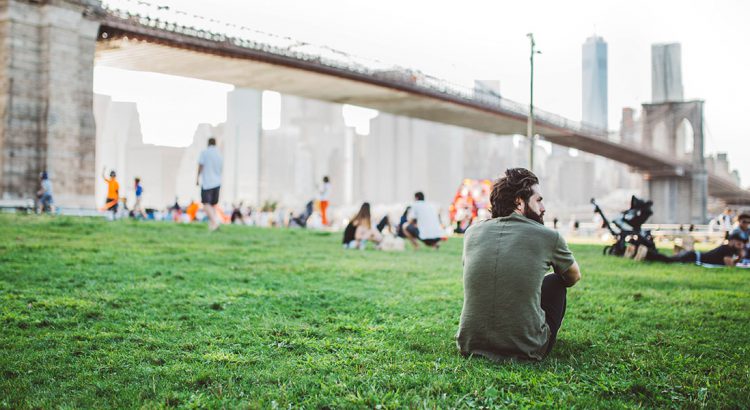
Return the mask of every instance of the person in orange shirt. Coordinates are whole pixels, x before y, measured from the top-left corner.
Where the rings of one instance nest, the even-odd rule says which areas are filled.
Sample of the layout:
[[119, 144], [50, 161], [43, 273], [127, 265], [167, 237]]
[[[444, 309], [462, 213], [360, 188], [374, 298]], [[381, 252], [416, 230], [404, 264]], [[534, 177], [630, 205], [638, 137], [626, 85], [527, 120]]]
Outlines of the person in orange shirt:
[[103, 209], [112, 211], [113, 219], [116, 219], [117, 212], [118, 208], [119, 198], [119, 184], [116, 178], [116, 173], [113, 169], [109, 174], [110, 178], [106, 178], [105, 174], [106, 166], [102, 171], [102, 177], [108, 185], [108, 190], [107, 194], [106, 203]]
[[187, 206], [186, 212], [189, 217], [191, 222], [196, 220], [197, 213], [200, 207], [200, 206], [197, 202], [193, 200], [188, 207]]

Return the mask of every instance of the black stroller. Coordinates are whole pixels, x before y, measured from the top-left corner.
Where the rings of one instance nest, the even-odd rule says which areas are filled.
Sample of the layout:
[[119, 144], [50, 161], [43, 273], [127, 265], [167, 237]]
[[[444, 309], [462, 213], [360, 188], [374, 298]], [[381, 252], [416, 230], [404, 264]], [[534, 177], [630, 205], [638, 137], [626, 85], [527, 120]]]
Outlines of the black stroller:
[[632, 195], [630, 208], [622, 213], [619, 217], [615, 219], [610, 223], [601, 209], [592, 197], [591, 202], [595, 208], [595, 213], [600, 214], [603, 220], [603, 224], [610, 232], [617, 241], [613, 244], [604, 247], [603, 254], [619, 256], [623, 256], [626, 248], [629, 243], [635, 246], [644, 245], [651, 249], [655, 249], [655, 245], [650, 230], [643, 230], [642, 226], [645, 222], [653, 213], [652, 209], [653, 201], [645, 201]]

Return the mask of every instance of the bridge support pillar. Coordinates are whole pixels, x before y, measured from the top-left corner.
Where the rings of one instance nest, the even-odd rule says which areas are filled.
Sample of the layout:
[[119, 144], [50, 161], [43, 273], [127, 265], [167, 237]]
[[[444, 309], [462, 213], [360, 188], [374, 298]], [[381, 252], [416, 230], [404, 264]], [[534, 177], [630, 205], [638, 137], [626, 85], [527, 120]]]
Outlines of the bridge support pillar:
[[704, 224], [707, 220], [707, 174], [703, 172], [696, 172], [691, 175], [681, 176], [649, 176], [647, 181], [646, 196], [654, 202], [652, 219], [654, 223], [683, 223]]
[[643, 104], [642, 130], [644, 149], [660, 151], [664, 154], [683, 159], [690, 164], [684, 168], [680, 167], [672, 170], [657, 170], [646, 173], [647, 185], [647, 195], [654, 203], [653, 222], [658, 223], [686, 223], [703, 224], [707, 222], [708, 182], [704, 153], [703, 100], [677, 101], [649, 104]]
[[47, 170], [53, 183], [55, 200], [59, 206], [94, 208], [95, 154], [95, 127], [93, 113], [93, 77], [94, 55], [99, 23], [89, 14], [97, 8], [98, 2], [90, 0], [0, 0], [0, 53], [3, 57], [0, 67], [0, 199], [18, 199], [33, 198], [39, 187], [39, 172]]
[[258, 206], [262, 205], [261, 182], [262, 118], [262, 91], [251, 89], [238, 88], [229, 93], [227, 99], [227, 120], [225, 124], [225, 136], [223, 144], [225, 154], [222, 187], [222, 197], [234, 203], [243, 200]]

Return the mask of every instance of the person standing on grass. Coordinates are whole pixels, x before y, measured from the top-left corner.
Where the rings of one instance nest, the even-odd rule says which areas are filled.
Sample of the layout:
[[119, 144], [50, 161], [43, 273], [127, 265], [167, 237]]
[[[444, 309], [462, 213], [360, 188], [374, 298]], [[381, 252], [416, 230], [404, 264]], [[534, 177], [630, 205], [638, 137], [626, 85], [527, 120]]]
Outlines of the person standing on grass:
[[490, 198], [492, 219], [477, 222], [468, 229], [464, 238], [463, 263], [464, 300], [456, 342], [461, 355], [479, 355], [495, 360], [512, 359], [541, 360], [548, 355], [555, 343], [566, 309], [566, 288], [576, 285], [581, 276], [578, 265], [560, 233], [544, 226], [543, 217], [545, 210], [538, 179], [532, 172], [522, 168], [507, 169], [504, 175], [494, 182]]
[[105, 166], [102, 171], [102, 177], [108, 186], [106, 201], [104, 209], [112, 212], [112, 218], [114, 221], [117, 217], [118, 205], [120, 200], [119, 193], [119, 184], [116, 178], [116, 173], [113, 169], [109, 174], [110, 178], [106, 178], [105, 174], [106, 170]]
[[208, 147], [201, 152], [199, 159], [199, 163], [196, 184], [201, 186], [201, 200], [204, 206], [204, 210], [209, 219], [209, 231], [217, 230], [220, 224], [215, 207], [218, 203], [222, 176], [223, 160], [221, 155], [217, 147], [215, 138], [212, 137], [208, 139]]
[[410, 211], [407, 217], [408, 221], [402, 226], [402, 231], [415, 249], [419, 248], [418, 240], [424, 243], [426, 246], [438, 249], [444, 233], [441, 226], [438, 213], [433, 206], [425, 202], [425, 195], [421, 192], [416, 192], [414, 196], [416, 201], [410, 206]]
[[330, 191], [331, 187], [330, 180], [328, 176], [323, 176], [323, 182], [319, 194], [319, 200], [321, 216], [321, 221], [323, 226], [327, 226], [329, 222], [327, 218], [327, 210], [329, 203]]
[[37, 204], [37, 213], [47, 212], [54, 213], [54, 202], [53, 197], [52, 184], [46, 171], [43, 171], [40, 175], [40, 188], [37, 192], [38, 201]]
[[133, 213], [136, 218], [139, 214], [143, 219], [147, 219], [147, 216], [143, 208], [142, 203], [142, 196], [143, 190], [140, 178], [136, 177], [134, 180], [135, 198], [135, 203], [133, 209]]

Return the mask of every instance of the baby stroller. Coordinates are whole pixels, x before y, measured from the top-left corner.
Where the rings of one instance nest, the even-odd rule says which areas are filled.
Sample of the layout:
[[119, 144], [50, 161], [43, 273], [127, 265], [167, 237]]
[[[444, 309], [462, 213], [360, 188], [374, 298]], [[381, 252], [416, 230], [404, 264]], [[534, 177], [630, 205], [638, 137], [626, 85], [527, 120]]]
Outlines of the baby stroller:
[[632, 195], [630, 208], [622, 212], [621, 215], [610, 223], [601, 209], [592, 197], [591, 202], [595, 208], [595, 212], [602, 216], [603, 224], [610, 232], [617, 241], [613, 244], [604, 247], [603, 254], [619, 256], [623, 256], [626, 248], [629, 243], [635, 246], [644, 245], [651, 249], [655, 249], [655, 245], [650, 231], [641, 229], [645, 222], [653, 213], [652, 209], [653, 201], [645, 201]]

